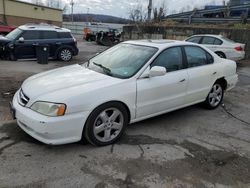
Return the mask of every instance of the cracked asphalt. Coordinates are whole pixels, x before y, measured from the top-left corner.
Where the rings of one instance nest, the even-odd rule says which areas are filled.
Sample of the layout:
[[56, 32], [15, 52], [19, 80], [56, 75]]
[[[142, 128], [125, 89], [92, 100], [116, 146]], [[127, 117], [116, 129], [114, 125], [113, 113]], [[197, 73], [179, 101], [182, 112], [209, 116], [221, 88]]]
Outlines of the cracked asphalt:
[[[125, 134], [117, 144], [104, 147], [95, 147], [85, 143], [77, 143], [60, 146], [51, 146], [45, 145], [35, 140], [22, 131], [11, 118], [9, 113], [8, 104], [14, 93], [20, 86], [23, 80], [29, 76], [39, 72], [67, 65], [66, 63], [52, 61], [47, 65], [39, 65], [32, 61], [20, 61], [14, 62], [0, 61], [0, 187], [62, 187], [111, 188], [115, 187], [124, 188], [142, 188], [146, 187], [159, 188], [228, 188], [250, 188], [250, 61], [244, 61], [239, 64], [238, 72], [240, 80], [236, 88], [225, 94], [224, 105], [213, 111], [203, 109], [199, 104], [134, 124], [128, 126]], [[97, 46], [93, 43], [79, 42], [80, 54], [70, 64], [85, 62], [88, 58], [105, 49], [105, 47]]]

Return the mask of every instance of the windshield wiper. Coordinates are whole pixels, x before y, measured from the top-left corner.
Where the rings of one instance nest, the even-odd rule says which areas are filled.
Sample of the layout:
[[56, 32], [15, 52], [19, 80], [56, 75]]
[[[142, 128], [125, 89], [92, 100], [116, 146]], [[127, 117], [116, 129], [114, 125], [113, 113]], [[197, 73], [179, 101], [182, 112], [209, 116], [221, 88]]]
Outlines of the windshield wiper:
[[93, 64], [103, 69], [104, 72], [110, 75], [112, 75], [112, 73], [110, 69], [100, 64], [93, 62]]

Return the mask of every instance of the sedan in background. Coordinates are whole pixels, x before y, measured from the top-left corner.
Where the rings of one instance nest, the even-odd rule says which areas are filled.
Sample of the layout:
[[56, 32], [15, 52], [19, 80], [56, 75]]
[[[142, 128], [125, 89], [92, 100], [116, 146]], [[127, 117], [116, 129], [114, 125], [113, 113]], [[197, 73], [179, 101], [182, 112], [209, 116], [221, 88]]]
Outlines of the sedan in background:
[[238, 80], [236, 72], [236, 65], [234, 61], [221, 58], [205, 47], [191, 43], [178, 41], [160, 40], [145, 40], [141, 41], [128, 41], [115, 46], [94, 57], [82, 65], [77, 64], [49, 71], [32, 76], [25, 81], [15, 95], [11, 107], [14, 116], [17, 120], [18, 125], [27, 133], [38, 140], [47, 144], [65, 144], [79, 141], [85, 137], [92, 145], [102, 146], [114, 143], [122, 136], [127, 124], [136, 122], [198, 103], [203, 103], [209, 109], [216, 109], [223, 100], [224, 92], [234, 88]]
[[187, 39], [186, 40], [186, 41], [203, 45], [208, 48], [214, 52], [219, 56], [222, 58], [224, 58], [232, 60], [237, 61], [241, 60], [245, 58], [245, 44], [237, 43], [221, 35], [194, 35]]

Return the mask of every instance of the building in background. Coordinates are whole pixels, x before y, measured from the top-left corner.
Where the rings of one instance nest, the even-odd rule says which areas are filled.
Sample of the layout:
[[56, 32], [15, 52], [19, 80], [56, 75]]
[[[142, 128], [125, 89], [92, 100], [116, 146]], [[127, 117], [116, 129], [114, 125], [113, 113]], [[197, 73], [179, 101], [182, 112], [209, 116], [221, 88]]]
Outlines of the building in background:
[[12, 25], [17, 26], [29, 23], [41, 23], [41, 22], [55, 25], [60, 26], [62, 25], [62, 18], [63, 10], [60, 9], [47, 7], [48, 6], [37, 5], [30, 3], [13, 0], [0, 0], [0, 21], [1, 21], [9, 25]]

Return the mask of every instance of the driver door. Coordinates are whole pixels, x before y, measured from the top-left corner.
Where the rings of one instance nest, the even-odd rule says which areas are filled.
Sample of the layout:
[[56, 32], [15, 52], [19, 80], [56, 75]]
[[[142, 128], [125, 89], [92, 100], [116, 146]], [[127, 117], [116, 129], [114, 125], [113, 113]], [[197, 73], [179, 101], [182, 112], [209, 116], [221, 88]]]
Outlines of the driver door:
[[19, 37], [24, 39], [23, 41], [17, 40], [15, 42], [14, 54], [17, 59], [23, 59], [36, 58], [36, 46], [39, 45], [40, 35], [40, 31], [31, 30], [33, 31], [26, 31]]
[[136, 118], [150, 117], [151, 116], [173, 110], [184, 105], [186, 96], [188, 79], [188, 75], [183, 59], [182, 51], [181, 47], [173, 47], [168, 49], [167, 49], [160, 54], [151, 65], [150, 67], [157, 66], [161, 66], [166, 68], [167, 72], [165, 75], [157, 77], [141, 78], [137, 79], [137, 109]]

